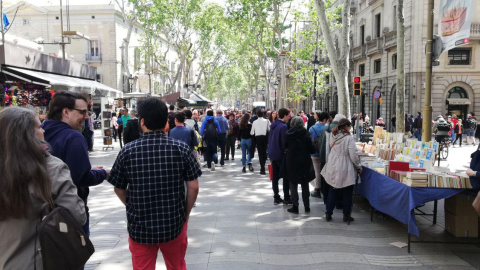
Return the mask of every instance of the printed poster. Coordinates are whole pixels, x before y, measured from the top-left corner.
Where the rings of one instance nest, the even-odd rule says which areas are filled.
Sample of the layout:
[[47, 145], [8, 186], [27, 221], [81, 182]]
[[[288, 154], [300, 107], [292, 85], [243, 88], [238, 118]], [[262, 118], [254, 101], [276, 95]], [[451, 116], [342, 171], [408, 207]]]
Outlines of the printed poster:
[[446, 51], [469, 43], [470, 39], [470, 32], [473, 9], [473, 0], [440, 0], [439, 17], [438, 25], [439, 35], [443, 44], [442, 51]]

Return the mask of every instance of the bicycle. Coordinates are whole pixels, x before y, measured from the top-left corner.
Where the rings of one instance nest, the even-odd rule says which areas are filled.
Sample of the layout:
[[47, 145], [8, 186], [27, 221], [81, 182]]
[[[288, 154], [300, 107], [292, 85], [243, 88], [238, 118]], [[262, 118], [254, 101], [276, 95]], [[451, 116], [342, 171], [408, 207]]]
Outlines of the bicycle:
[[443, 138], [439, 144], [439, 152], [440, 158], [444, 159], [445, 161], [448, 157], [449, 151], [449, 147], [451, 143], [452, 142], [450, 137], [445, 137], [447, 138]]

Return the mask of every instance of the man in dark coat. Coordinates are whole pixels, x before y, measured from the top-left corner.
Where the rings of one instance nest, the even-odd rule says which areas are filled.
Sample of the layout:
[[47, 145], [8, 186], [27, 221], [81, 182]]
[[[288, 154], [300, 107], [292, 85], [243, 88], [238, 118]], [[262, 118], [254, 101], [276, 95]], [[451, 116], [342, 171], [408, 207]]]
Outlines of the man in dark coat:
[[132, 118], [131, 119], [127, 121], [127, 124], [124, 129], [124, 135], [123, 140], [125, 145], [128, 143], [133, 141], [139, 138], [141, 133], [139, 125], [137, 116], [136, 111], [132, 110], [130, 114]]

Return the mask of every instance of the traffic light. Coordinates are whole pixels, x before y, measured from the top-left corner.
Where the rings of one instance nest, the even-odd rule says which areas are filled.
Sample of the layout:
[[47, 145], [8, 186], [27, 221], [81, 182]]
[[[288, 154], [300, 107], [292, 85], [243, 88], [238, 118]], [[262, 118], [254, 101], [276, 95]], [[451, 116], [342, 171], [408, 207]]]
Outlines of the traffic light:
[[353, 95], [356, 96], [361, 96], [361, 77], [354, 77], [353, 86]]

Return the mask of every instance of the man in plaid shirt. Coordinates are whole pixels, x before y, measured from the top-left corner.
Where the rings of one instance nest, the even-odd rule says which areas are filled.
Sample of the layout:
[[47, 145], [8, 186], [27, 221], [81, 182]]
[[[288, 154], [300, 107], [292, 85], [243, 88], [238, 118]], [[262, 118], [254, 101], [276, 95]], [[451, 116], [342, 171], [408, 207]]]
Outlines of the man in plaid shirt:
[[187, 247], [187, 226], [189, 215], [197, 197], [199, 188], [198, 179], [202, 172], [188, 145], [183, 142], [167, 137], [163, 130], [167, 123], [168, 113], [166, 105], [161, 101], [155, 98], [148, 98], [138, 102], [138, 120], [143, 133], [140, 139], [134, 141], [124, 146], [120, 152], [112, 168], [108, 181], [114, 186], [115, 193], [126, 206], [129, 237], [129, 248], [132, 254], [133, 269], [154, 269], [159, 248], [161, 251], [168, 269], [186, 269], [186, 264], [184, 259]]

